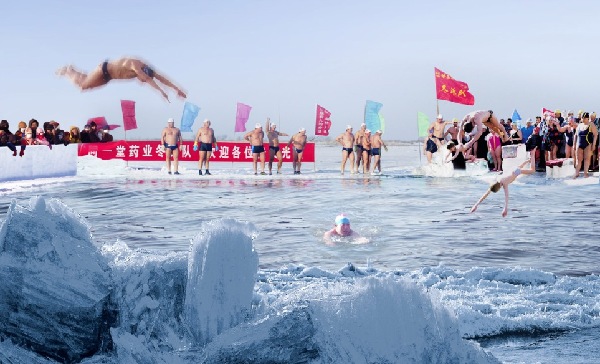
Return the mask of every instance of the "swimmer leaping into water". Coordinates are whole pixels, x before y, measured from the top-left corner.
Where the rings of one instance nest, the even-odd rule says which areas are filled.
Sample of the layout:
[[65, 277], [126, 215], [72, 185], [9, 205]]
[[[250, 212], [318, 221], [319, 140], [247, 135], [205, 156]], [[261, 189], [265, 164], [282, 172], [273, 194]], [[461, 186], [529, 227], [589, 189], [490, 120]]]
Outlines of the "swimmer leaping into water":
[[164, 76], [156, 71], [143, 61], [132, 58], [123, 58], [110, 62], [108, 60], [103, 62], [91, 72], [87, 74], [77, 70], [71, 65], [63, 67], [56, 71], [57, 75], [67, 77], [78, 87], [83, 91], [104, 86], [111, 80], [115, 79], [124, 80], [137, 78], [140, 82], [147, 83], [160, 92], [165, 99], [170, 102], [167, 94], [157, 83], [155, 79], [164, 85], [174, 90], [180, 98], [186, 98], [186, 94], [169, 80]]
[[501, 137], [504, 142], [508, 142], [509, 138], [505, 130], [491, 110], [485, 111], [484, 109], [479, 111], [475, 111], [470, 113], [465, 116], [460, 125], [458, 136], [458, 140], [459, 144], [463, 142], [465, 132], [471, 133], [475, 126], [477, 127], [477, 131], [472, 137], [470, 141], [465, 145], [465, 149], [469, 149], [481, 136], [483, 132], [483, 127], [484, 125]]
[[517, 177], [522, 174], [526, 174], [529, 175], [535, 173], [535, 169], [533, 165], [528, 169], [521, 169], [528, 163], [532, 164], [531, 160], [527, 160], [524, 162], [510, 174], [502, 178], [497, 182], [491, 185], [487, 191], [484, 194], [471, 209], [471, 213], [475, 212], [479, 204], [485, 200], [491, 192], [498, 192], [501, 187], [504, 189], [505, 199], [505, 206], [502, 212], [502, 216], [506, 218], [508, 211], [508, 204], [509, 196], [508, 185], [516, 180]]

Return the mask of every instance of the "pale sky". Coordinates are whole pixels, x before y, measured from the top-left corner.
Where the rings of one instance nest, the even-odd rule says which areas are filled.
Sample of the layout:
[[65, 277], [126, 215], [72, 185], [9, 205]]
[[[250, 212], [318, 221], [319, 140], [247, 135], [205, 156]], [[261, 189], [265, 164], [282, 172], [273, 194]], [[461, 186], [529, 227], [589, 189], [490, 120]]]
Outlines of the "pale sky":
[[[292, 134], [302, 126], [313, 136], [317, 103], [332, 112], [330, 137], [339, 135], [348, 123], [357, 128], [363, 120], [365, 100], [380, 101], [386, 124], [384, 139], [409, 140], [417, 139], [417, 112], [424, 112], [432, 121], [436, 114], [434, 66], [468, 84], [475, 97], [474, 107], [439, 101], [440, 112], [449, 120], [479, 109], [491, 109], [502, 118], [510, 117], [515, 107], [524, 120], [539, 114], [542, 106], [550, 109], [600, 111], [597, 82], [600, 2], [594, 1], [360, 1], [317, 0], [207, 1], [25, 1], [4, 1], [0, 6], [0, 118], [9, 120], [13, 131], [20, 120], [59, 121], [63, 129], [73, 125], [82, 127], [90, 117], [105, 116], [110, 124], [122, 124], [120, 99], [136, 100], [138, 130], [127, 131], [127, 139], [158, 139], [168, 117], [174, 117], [178, 127], [184, 102], [170, 92], [172, 104], [165, 103], [157, 91], [136, 81], [112, 81], [106, 87], [82, 93], [66, 79], [57, 77], [54, 70], [69, 63], [87, 72], [106, 60], [129, 55], [142, 58], [187, 91], [189, 101], [202, 108], [192, 129], [196, 131], [205, 117], [211, 119], [216, 133], [233, 139], [237, 101], [253, 106], [247, 129], [269, 117], [280, 125], [278, 130]], [[123, 127], [114, 131], [115, 138], [124, 138]]]

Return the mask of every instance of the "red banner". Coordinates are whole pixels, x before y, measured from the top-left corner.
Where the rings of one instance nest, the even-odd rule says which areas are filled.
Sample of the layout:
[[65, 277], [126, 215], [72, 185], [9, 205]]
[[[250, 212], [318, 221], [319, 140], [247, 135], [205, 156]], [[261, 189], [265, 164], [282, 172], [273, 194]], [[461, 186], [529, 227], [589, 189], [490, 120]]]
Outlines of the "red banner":
[[315, 135], [321, 135], [328, 136], [330, 127], [331, 127], [331, 123], [330, 119], [331, 113], [320, 105], [317, 105], [315, 131]]
[[[121, 159], [127, 161], [165, 161], [165, 150], [163, 145], [158, 140], [150, 141], [128, 141], [122, 140], [108, 143], [87, 143], [79, 144], [78, 156], [92, 155], [104, 160], [115, 159]], [[241, 142], [218, 142], [218, 151], [213, 151], [210, 158], [211, 162], [252, 162], [252, 155], [250, 143]], [[179, 157], [179, 161], [199, 161], [199, 151], [193, 151], [193, 142], [184, 142]], [[307, 143], [304, 149], [302, 162], [315, 162], [315, 143]], [[280, 143], [284, 163], [285, 162], [293, 162], [292, 150], [289, 145]], [[267, 142], [264, 145], [266, 158], [268, 161], [270, 149]]]
[[435, 73], [437, 100], [445, 100], [466, 105], [475, 105], [474, 96], [468, 91], [469, 89], [467, 83], [456, 80], [449, 75], [434, 67]]

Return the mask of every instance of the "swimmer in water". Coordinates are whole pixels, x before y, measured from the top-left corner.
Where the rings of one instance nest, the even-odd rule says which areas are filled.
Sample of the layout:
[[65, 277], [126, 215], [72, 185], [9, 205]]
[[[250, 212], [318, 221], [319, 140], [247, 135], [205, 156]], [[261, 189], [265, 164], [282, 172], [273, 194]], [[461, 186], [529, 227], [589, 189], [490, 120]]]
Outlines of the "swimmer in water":
[[484, 194], [471, 209], [471, 213], [475, 212], [478, 206], [481, 202], [486, 199], [491, 192], [498, 192], [502, 186], [504, 190], [505, 198], [505, 206], [502, 212], [502, 216], [505, 217], [507, 216], [509, 195], [508, 186], [510, 183], [514, 182], [519, 175], [524, 174], [530, 175], [536, 172], [534, 166], [532, 166], [528, 169], [521, 169], [528, 163], [532, 164], [531, 160], [527, 160], [524, 162], [510, 174], [502, 178], [497, 182], [491, 185], [487, 191]]
[[324, 233], [323, 239], [327, 245], [336, 245], [332, 238], [335, 237], [348, 237], [352, 238], [351, 242], [355, 244], [362, 244], [367, 243], [370, 241], [351, 229], [350, 220], [345, 215], [341, 214], [336, 217], [335, 222], [335, 226], [330, 230]]

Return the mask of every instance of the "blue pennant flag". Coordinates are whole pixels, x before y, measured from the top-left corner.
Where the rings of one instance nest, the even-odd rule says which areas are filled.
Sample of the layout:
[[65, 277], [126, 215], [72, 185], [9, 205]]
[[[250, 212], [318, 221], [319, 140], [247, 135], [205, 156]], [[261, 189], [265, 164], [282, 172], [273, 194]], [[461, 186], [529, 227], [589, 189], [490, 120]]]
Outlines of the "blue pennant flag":
[[515, 109], [512, 116], [512, 121], [515, 122], [522, 120], [519, 114], [516, 109]]
[[181, 120], [181, 132], [192, 132], [192, 126], [201, 108], [189, 102], [185, 102]]
[[365, 123], [368, 129], [374, 134], [377, 130], [381, 129], [383, 131], [384, 128], [382, 124], [382, 118], [379, 112], [383, 105], [384, 104], [368, 100], [367, 99], [365, 107]]

